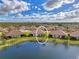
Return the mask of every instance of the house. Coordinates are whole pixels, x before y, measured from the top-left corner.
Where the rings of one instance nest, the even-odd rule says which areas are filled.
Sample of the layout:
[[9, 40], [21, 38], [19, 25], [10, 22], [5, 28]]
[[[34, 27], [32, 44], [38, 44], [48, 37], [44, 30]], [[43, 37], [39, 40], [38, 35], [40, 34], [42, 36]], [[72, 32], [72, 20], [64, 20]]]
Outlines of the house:
[[19, 28], [15, 26], [9, 26], [9, 28], [8, 26], [9, 30], [17, 30]]
[[76, 40], [77, 39], [78, 41], [79, 37], [79, 31], [78, 30], [73, 32], [72, 33], [71, 31], [70, 36], [72, 40]]
[[20, 25], [19, 30], [26, 30], [27, 29], [26, 26], [21, 26]]
[[16, 30], [11, 30], [13, 31], [6, 32], [4, 35], [4, 37], [5, 39], [10, 38], [20, 37], [24, 35], [23, 32]]
[[53, 30], [49, 32], [49, 37], [58, 38], [65, 38], [66, 34], [63, 30]]
[[[41, 35], [45, 32], [42, 30], [38, 30], [39, 31], [36, 30], [32, 30], [30, 34], [32, 36], [37, 36], [35, 35], [39, 36], [43, 36]], [[35, 32], [37, 31], [37, 33]]]

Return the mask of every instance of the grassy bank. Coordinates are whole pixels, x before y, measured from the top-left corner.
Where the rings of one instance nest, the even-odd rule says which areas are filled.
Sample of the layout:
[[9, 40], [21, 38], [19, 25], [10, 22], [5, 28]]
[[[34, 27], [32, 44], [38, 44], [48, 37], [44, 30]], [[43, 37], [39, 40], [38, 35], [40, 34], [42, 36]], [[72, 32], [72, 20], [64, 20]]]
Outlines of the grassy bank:
[[14, 39], [16, 38], [6, 40], [3, 42], [2, 43], [1, 45], [0, 43], [0, 48], [4, 48], [10, 46], [21, 43], [31, 40], [32, 40], [36, 39], [34, 37], [32, 38], [24, 37], [22, 38], [18, 38]]
[[[35, 38], [36, 37], [24, 37], [20, 38], [17, 38], [5, 40], [1, 45], [0, 43], [0, 49], [2, 49], [6, 47], [11, 46], [13, 45], [22, 43], [28, 41], [33, 42], [37, 42]], [[50, 38], [49, 37], [48, 42], [54, 42], [60, 44], [64, 44], [75, 45], [79, 45], [79, 41], [66, 40], [62, 39]], [[46, 39], [41, 37], [39, 38], [41, 43], [42, 42], [45, 41], [42, 39]]]
[[[17, 44], [18, 44], [28, 41], [33, 42], [37, 42], [36, 38], [34, 37], [23, 37], [21, 38], [16, 38], [4, 40], [0, 45], [0, 49], [10, 46]], [[46, 39], [41, 37], [39, 38], [41, 42], [45, 40], [41, 40], [44, 39]]]

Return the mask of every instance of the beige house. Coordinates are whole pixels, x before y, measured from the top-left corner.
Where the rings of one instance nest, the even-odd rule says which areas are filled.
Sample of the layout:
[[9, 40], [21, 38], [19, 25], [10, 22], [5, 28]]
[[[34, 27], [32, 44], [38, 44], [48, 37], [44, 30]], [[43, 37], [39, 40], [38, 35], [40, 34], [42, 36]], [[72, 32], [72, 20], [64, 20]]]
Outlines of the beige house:
[[49, 32], [49, 37], [58, 38], [65, 38], [66, 35], [64, 31], [62, 30], [53, 30]]
[[70, 33], [71, 39], [79, 39], [79, 31], [78, 30]]
[[10, 38], [19, 37], [23, 35], [23, 32], [21, 32], [17, 30], [13, 30], [13, 31], [6, 32], [4, 35], [4, 38]]

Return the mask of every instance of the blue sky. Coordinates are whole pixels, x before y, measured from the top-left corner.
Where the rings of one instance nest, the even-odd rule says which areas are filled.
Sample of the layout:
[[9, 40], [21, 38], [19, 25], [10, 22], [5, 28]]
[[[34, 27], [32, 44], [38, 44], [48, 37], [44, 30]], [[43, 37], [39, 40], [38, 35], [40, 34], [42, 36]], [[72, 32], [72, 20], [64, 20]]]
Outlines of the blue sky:
[[[62, 7], [52, 10], [48, 11], [43, 8], [42, 4], [43, 4], [48, 0], [22, 0], [31, 4], [30, 6], [27, 6], [31, 9], [27, 11], [27, 10], [22, 12], [23, 15], [36, 13], [42, 13], [46, 12], [51, 13], [49, 12], [58, 13], [62, 11], [68, 11], [74, 9], [73, 6], [73, 4], [78, 3], [79, 1], [77, 0], [74, 1], [76, 2], [68, 4], [64, 4]], [[34, 7], [38, 6], [37, 7], [37, 8]], [[40, 7], [41, 10], [39, 10]], [[70, 10], [70, 8], [71, 8], [71, 9]]]
[[[0, 21], [15, 21], [15, 22], [19, 21], [20, 18], [24, 18], [25, 19], [20, 21], [26, 21], [27, 18], [29, 22], [29, 18], [30, 19], [32, 19], [30, 21], [32, 22], [33, 21], [37, 21], [35, 22], [40, 21], [41, 18], [43, 20], [41, 21], [51, 22], [55, 22], [59, 20], [59, 22], [65, 21], [63, 22], [68, 22], [69, 19], [72, 19], [71, 22], [75, 22], [73, 21], [79, 22], [78, 18], [79, 16], [79, 0], [0, 0], [0, 18], [1, 20]], [[12, 20], [14, 19], [10, 20], [5, 20], [3, 19], [7, 19], [5, 18], [9, 19], [13, 18], [17, 18], [17, 20]], [[39, 20], [34, 20], [37, 19]]]

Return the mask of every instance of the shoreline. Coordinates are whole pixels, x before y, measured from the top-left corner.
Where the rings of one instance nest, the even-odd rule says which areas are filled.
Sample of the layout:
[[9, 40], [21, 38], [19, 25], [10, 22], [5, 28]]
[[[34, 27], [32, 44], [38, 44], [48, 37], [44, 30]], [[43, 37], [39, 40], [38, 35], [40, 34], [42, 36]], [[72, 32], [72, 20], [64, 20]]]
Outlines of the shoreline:
[[[5, 41], [3, 44], [0, 44], [0, 49], [1, 49], [11, 46], [22, 43], [27, 42], [37, 42], [35, 38], [36, 37], [24, 37], [20, 38], [17, 38], [6, 40]], [[79, 45], [79, 40], [75, 41], [70, 40], [58, 39], [54, 38], [50, 38], [49, 37], [48, 42], [53, 42], [59, 44], [64, 44], [75, 45]], [[42, 42], [44, 40], [39, 40]], [[42, 37], [39, 38], [44, 39]]]

